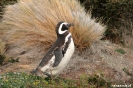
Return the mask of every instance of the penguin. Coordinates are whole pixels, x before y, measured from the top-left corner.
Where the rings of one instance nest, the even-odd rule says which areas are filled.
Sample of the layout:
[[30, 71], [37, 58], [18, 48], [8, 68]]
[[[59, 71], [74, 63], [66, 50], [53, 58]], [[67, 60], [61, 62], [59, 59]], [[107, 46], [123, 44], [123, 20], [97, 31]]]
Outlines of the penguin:
[[37, 68], [33, 71], [31, 73], [36, 75], [38, 76], [42, 76], [46, 78], [47, 77], [56, 76], [62, 72], [63, 70], [67, 65], [70, 60], [70, 59], [73, 54], [75, 49], [73, 39], [71, 33], [69, 31], [70, 27], [74, 25], [70, 23], [70, 24], [66, 22], [59, 22], [56, 27], [56, 31], [57, 39], [50, 49], [47, 51], [44, 57]]

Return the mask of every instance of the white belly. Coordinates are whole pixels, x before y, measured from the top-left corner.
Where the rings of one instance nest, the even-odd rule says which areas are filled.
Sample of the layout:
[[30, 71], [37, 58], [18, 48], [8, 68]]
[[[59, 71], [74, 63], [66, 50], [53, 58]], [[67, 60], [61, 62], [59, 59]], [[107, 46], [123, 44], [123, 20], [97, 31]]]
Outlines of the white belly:
[[71, 41], [67, 50], [64, 56], [58, 66], [51, 69], [53, 77], [55, 75], [56, 75], [60, 74], [67, 65], [70, 60], [70, 59], [73, 54], [75, 49], [73, 39], [71, 37]]

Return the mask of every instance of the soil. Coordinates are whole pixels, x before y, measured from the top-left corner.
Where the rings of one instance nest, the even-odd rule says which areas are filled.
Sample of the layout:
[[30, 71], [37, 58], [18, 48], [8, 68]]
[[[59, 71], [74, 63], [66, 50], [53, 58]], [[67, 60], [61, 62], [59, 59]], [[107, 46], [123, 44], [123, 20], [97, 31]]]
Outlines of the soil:
[[[79, 79], [81, 75], [85, 74], [86, 75], [92, 75], [96, 74], [98, 75], [102, 74], [108, 79], [115, 83], [126, 83], [130, 84], [133, 83], [133, 48], [125, 48], [115, 44], [113, 44], [108, 41], [98, 41], [100, 42], [95, 42], [91, 47], [83, 51], [80, 51], [76, 49], [74, 54], [71, 59], [66, 68], [59, 76], [65, 78], [75, 79]], [[10, 63], [6, 63], [1, 66], [0, 67], [0, 75], [1, 75], [7, 72], [22, 72], [31, 73], [29, 72], [36, 68], [41, 60], [42, 59], [36, 60], [25, 59], [27, 58], [24, 59], [19, 61], [20, 62]], [[121, 49], [125, 52], [123, 53], [122, 53], [119, 51], [116, 50]]]

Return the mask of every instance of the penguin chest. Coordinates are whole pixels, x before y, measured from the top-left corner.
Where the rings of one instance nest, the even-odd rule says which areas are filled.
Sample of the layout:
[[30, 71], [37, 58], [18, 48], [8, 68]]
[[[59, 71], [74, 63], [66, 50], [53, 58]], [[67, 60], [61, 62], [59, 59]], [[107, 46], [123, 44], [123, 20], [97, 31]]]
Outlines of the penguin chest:
[[75, 50], [73, 39], [71, 37], [71, 42], [69, 43], [68, 48], [67, 48], [65, 53], [64, 56], [61, 61], [57, 67], [52, 68], [52, 74], [54, 75], [58, 75], [60, 72], [61, 74], [61, 72], [67, 65], [70, 60], [70, 59], [74, 52], [74, 48]]

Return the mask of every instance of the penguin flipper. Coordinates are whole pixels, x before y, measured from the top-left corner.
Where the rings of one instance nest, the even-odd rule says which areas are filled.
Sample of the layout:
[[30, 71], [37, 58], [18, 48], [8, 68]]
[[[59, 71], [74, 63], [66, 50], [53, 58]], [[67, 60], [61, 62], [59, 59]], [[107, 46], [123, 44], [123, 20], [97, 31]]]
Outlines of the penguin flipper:
[[62, 48], [63, 47], [59, 47], [54, 51], [55, 57], [55, 61], [53, 65], [53, 67], [57, 67], [61, 61], [63, 57]]

